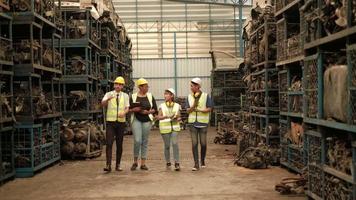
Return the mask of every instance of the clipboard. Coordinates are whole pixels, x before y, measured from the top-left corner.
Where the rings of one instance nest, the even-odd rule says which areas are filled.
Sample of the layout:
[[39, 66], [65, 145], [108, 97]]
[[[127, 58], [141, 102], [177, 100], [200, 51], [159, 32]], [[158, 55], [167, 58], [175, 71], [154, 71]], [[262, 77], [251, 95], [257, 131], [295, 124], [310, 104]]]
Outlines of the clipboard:
[[135, 102], [131, 104], [129, 108], [130, 109], [138, 107], [141, 107], [141, 103], [139, 102]]

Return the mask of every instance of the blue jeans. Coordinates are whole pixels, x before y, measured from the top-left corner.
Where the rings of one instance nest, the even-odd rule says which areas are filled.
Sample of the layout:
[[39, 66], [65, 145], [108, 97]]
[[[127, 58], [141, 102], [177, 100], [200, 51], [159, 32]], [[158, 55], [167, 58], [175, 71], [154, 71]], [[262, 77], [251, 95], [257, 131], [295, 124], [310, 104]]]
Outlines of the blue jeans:
[[192, 125], [190, 126], [190, 130], [192, 141], [192, 150], [195, 164], [198, 165], [199, 165], [199, 155], [198, 146], [199, 146], [198, 141], [198, 139], [201, 147], [201, 162], [204, 163], [205, 161], [206, 154], [207, 148], [207, 127], [201, 128], [197, 128]]
[[141, 159], [146, 159], [147, 157], [147, 150], [149, 133], [151, 128], [151, 122], [140, 122], [135, 117], [132, 123], [132, 130], [134, 137], [134, 158], [137, 159], [141, 154]]
[[171, 132], [173, 133], [161, 134], [164, 142], [164, 152], [165, 158], [167, 163], [170, 162], [170, 149], [171, 143], [172, 141], [173, 150], [173, 154], [175, 161], [175, 162], [179, 163], [179, 155], [178, 138], [178, 132]]

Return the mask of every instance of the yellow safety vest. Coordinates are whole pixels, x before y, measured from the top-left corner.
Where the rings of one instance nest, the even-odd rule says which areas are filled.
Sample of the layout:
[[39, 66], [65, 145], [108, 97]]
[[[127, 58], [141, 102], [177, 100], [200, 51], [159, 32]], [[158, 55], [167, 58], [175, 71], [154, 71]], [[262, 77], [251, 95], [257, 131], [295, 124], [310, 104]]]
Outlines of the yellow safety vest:
[[[150, 104], [151, 108], [153, 107], [153, 102], [152, 104], [153, 99], [153, 95], [150, 93], [146, 93], [148, 99]], [[135, 94], [132, 94], [132, 98], [133, 102], [136, 102], [138, 94], [137, 93], [133, 93]], [[153, 115], [151, 114], [148, 115], [151, 121], [155, 120], [154, 119]], [[133, 122], [134, 118], [134, 113], [132, 113], [131, 116], [131, 123]]]
[[[108, 103], [108, 105], [106, 115], [106, 121], [113, 122], [117, 121], [120, 122], [125, 122], [126, 120], [126, 118], [125, 117], [121, 118], [118, 117], [119, 112], [124, 112], [125, 110], [125, 105], [124, 94], [126, 93], [120, 92], [119, 95], [119, 106], [117, 106], [117, 97], [111, 99]], [[116, 94], [114, 95], [117, 95], [118, 94], [114, 91], [110, 91]]]
[[[208, 124], [209, 122], [210, 113], [196, 112], [195, 111], [190, 113], [188, 119], [188, 123], [192, 123], [197, 122]], [[199, 98], [197, 109], [206, 109], [207, 97], [209, 96], [205, 93], [202, 93], [200, 99]], [[188, 99], [190, 107], [191, 106], [195, 103], [194, 102], [195, 99], [192, 94], [189, 94]]]
[[[159, 120], [159, 126], [160, 132], [161, 134], [165, 134], [173, 132], [173, 131], [178, 132], [180, 131], [180, 125], [178, 121], [176, 120], [173, 121], [170, 119]], [[180, 107], [179, 104], [175, 103], [174, 104], [172, 108], [168, 108], [166, 104], [167, 103], [162, 103], [161, 106], [161, 108], [163, 116], [177, 116], [179, 112]]]

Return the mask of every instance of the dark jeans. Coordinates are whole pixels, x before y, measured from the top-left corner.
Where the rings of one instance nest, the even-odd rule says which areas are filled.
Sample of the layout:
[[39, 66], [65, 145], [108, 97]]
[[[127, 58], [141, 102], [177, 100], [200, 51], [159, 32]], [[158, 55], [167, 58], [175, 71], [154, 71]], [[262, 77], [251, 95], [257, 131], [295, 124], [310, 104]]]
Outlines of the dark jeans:
[[207, 147], [207, 127], [201, 128], [197, 128], [193, 126], [190, 126], [190, 130], [192, 141], [192, 150], [195, 164], [198, 165], [199, 163], [198, 140], [198, 138], [200, 143], [201, 149], [201, 161], [204, 162], [205, 162], [206, 153]]
[[114, 140], [116, 141], [116, 164], [117, 166], [120, 165], [121, 158], [122, 154], [122, 146], [123, 142], [124, 132], [126, 125], [125, 123], [119, 122], [107, 122], [106, 131], [106, 140], [107, 144], [106, 149], [106, 157], [107, 165], [111, 165], [112, 157], [112, 148]]

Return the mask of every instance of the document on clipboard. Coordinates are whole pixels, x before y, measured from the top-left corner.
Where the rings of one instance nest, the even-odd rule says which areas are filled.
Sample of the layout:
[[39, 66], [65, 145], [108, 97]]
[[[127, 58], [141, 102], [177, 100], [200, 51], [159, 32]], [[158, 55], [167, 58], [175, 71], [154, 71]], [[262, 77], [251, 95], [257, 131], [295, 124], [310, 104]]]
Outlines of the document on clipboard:
[[129, 108], [132, 109], [132, 108], [141, 107], [141, 103], [139, 102], [133, 102], [130, 106]]

